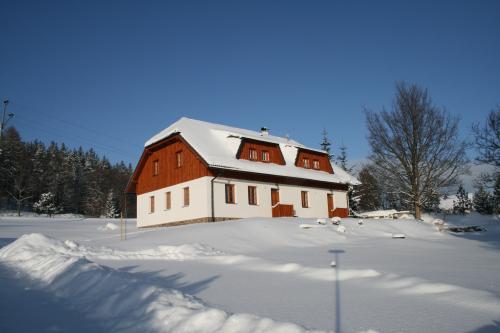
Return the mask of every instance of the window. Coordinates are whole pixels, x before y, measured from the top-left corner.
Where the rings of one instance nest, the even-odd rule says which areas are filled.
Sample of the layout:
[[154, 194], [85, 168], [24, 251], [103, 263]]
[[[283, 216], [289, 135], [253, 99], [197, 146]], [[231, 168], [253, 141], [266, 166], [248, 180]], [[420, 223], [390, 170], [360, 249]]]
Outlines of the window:
[[165, 195], [165, 209], [167, 210], [171, 209], [171, 192], [166, 192]]
[[308, 192], [306, 191], [301, 191], [301, 198], [302, 206], [303, 208], [307, 208], [309, 207], [308, 200]]
[[190, 202], [189, 187], [185, 187], [183, 190], [184, 198], [184, 206], [189, 206]]
[[306, 168], [310, 168], [310, 160], [306, 158], [303, 158], [303, 167]]
[[271, 161], [270, 160], [270, 155], [268, 151], [262, 151], [262, 161], [267, 162]]
[[153, 163], [153, 176], [155, 176], [159, 175], [159, 160], [154, 160]]
[[249, 159], [252, 160], [256, 160], [258, 159], [257, 150], [250, 148], [249, 151]]
[[176, 167], [178, 168], [182, 166], [183, 164], [183, 151], [181, 150], [182, 151], [177, 151], [176, 154]]
[[150, 196], [150, 213], [154, 213], [155, 209], [155, 203], [154, 196]]
[[234, 184], [225, 184], [225, 199], [226, 203], [230, 204], [234, 204], [235, 202]]
[[248, 201], [249, 205], [257, 205], [257, 190], [256, 186], [248, 186]]
[[313, 168], [317, 170], [320, 169], [320, 164], [319, 160], [313, 160]]

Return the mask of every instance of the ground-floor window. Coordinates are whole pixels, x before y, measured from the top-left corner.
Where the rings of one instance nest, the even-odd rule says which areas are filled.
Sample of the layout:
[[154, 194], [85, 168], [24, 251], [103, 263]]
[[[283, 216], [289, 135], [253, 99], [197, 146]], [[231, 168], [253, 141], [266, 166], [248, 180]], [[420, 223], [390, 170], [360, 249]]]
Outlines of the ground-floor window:
[[184, 206], [189, 206], [190, 202], [190, 200], [189, 187], [185, 187], [183, 190], [184, 196]]
[[150, 213], [154, 213], [155, 209], [155, 203], [154, 196], [150, 196], [150, 208], [149, 206], [150, 210], [149, 208]]
[[225, 184], [225, 199], [226, 203], [230, 204], [234, 204], [235, 202], [234, 184]]
[[165, 195], [165, 209], [167, 210], [171, 209], [171, 192], [166, 192]]
[[257, 190], [256, 186], [248, 186], [248, 201], [249, 205], [257, 205]]
[[303, 208], [307, 208], [309, 207], [308, 198], [308, 192], [306, 191], [301, 191], [301, 198], [302, 206]]

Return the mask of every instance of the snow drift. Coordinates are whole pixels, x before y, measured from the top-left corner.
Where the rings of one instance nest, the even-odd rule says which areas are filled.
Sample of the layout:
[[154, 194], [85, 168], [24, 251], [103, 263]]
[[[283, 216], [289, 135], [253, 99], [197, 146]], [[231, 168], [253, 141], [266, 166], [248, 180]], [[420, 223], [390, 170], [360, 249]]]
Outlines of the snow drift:
[[71, 241], [64, 242], [38, 234], [27, 234], [0, 250], [0, 262], [14, 270], [19, 271], [34, 281], [35, 285], [65, 299], [93, 319], [100, 320], [108, 331], [133, 332], [260, 332], [307, 332], [304, 328], [291, 323], [282, 323], [249, 314], [230, 314], [220, 310], [206, 306], [194, 298], [176, 290], [159, 287], [143, 279], [139, 280], [131, 273], [115, 270], [95, 263], [85, 258], [81, 252], [82, 247]]

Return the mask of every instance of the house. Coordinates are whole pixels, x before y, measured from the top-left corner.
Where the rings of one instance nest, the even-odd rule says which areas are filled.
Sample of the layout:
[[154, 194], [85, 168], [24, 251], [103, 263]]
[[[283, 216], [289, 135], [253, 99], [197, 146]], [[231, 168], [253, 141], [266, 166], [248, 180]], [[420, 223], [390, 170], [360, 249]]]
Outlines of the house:
[[280, 217], [284, 216], [319, 217], [348, 216], [349, 206], [347, 191], [349, 184], [357, 184], [357, 180], [332, 163], [324, 151], [307, 147], [289, 138], [273, 136], [264, 128], [259, 132], [231, 127], [187, 118], [182, 118], [147, 141], [139, 162], [127, 187], [127, 193], [137, 193], [137, 226], [143, 227], [213, 221], [252, 217]]

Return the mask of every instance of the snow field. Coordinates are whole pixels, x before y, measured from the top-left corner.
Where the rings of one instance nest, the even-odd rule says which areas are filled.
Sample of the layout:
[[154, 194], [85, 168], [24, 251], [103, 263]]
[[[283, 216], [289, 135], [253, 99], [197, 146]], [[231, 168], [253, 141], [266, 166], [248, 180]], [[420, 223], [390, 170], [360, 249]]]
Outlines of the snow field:
[[10, 267], [19, 270], [44, 288], [51, 290], [58, 296], [66, 299], [93, 318], [104, 320], [110, 331], [131, 332], [281, 332], [308, 332], [299, 326], [289, 323], [282, 323], [248, 314], [229, 314], [223, 311], [208, 307], [191, 297], [174, 290], [161, 288], [139, 281], [130, 273], [117, 271], [97, 264], [86, 259], [81, 255], [75, 255], [79, 247], [76, 243], [69, 241], [64, 242], [38, 234], [25, 235], [0, 250], [0, 261]]
[[[307, 328], [333, 330], [338, 316], [342, 321], [342, 332], [471, 332], [493, 324], [500, 312], [500, 243], [500, 228], [496, 220], [476, 215], [443, 219], [449, 225], [483, 225], [489, 231], [457, 235], [438, 231], [432, 222], [437, 216], [429, 217], [428, 221], [367, 219], [360, 226], [359, 219], [341, 219], [345, 232], [340, 232], [337, 225], [319, 225], [315, 219], [248, 219], [223, 223], [187, 225], [172, 228], [138, 229], [129, 226], [127, 241], [120, 241], [119, 230], [98, 230], [106, 221], [101, 220], [67, 221], [29, 218], [25, 220], [10, 218], [0, 220], [0, 242], [10, 245], [0, 250], [0, 263], [32, 279], [36, 288], [43, 288], [67, 301], [77, 309], [100, 322], [107, 322], [106, 331], [128, 331], [223, 332], [224, 327], [236, 331], [257, 331], [269, 322], [278, 327], [292, 327], [300, 332]], [[35, 234], [16, 238], [31, 231], [37, 231], [58, 239]], [[391, 239], [397, 233], [405, 234], [406, 239]], [[340, 295], [332, 288], [340, 285]], [[303, 230], [302, 225], [316, 226]], [[337, 267], [330, 267], [333, 259]]]

